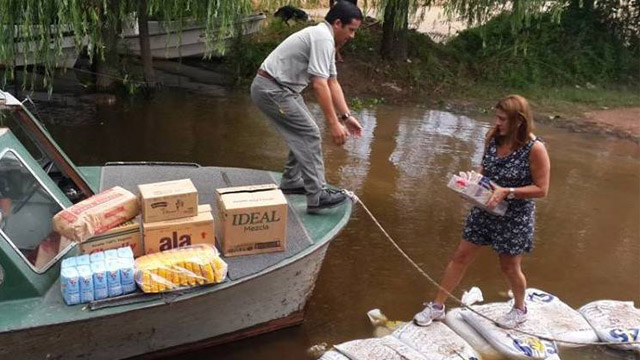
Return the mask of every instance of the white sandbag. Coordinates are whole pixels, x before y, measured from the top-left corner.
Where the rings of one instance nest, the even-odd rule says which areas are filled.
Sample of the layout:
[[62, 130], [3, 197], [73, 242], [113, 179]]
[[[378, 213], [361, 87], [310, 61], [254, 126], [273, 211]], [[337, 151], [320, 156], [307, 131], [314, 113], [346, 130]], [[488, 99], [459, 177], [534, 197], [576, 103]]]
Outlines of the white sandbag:
[[615, 348], [635, 351], [640, 352], [640, 344], [623, 344], [630, 342], [636, 342], [640, 341], [640, 309], [634, 307], [634, 302], [628, 302], [609, 300], [602, 300], [589, 303], [585, 305], [578, 310], [593, 328], [601, 341], [608, 342], [620, 343], [620, 345], [615, 345]]
[[[515, 330], [504, 329], [497, 326], [488, 320], [470, 311], [465, 311], [461, 313], [462, 318], [480, 334], [498, 351], [509, 358], [516, 359], [545, 359], [550, 360], [559, 359], [557, 348], [554, 342], [539, 339], [539, 338], [523, 334]], [[524, 323], [518, 325], [517, 329], [547, 337], [551, 337], [551, 334], [546, 330], [544, 322], [540, 318], [534, 309], [529, 309], [528, 320]], [[473, 306], [472, 308], [482, 314], [494, 320], [499, 321], [513, 306], [509, 303], [492, 303], [490, 304]]]
[[463, 339], [441, 322], [435, 321], [430, 325], [425, 327], [417, 326], [412, 323], [408, 323], [394, 331], [393, 335], [412, 348], [416, 350], [427, 359], [432, 360], [451, 360], [456, 359], [475, 360], [480, 359], [480, 355]]
[[384, 337], [350, 341], [335, 346], [335, 349], [352, 360], [431, 360], [422, 355], [393, 336], [386, 336]]
[[447, 326], [461, 337], [477, 352], [481, 355], [484, 360], [502, 359], [504, 357], [496, 350], [472, 327], [461, 317], [461, 312], [468, 311], [462, 308], [455, 308], [447, 311], [444, 322]]
[[[541, 290], [533, 288], [526, 289], [526, 302], [527, 306], [537, 318], [542, 321], [547, 329], [555, 339], [581, 343], [598, 342], [598, 337], [593, 329], [580, 313], [563, 302], [557, 297], [551, 294]], [[560, 341], [556, 343], [560, 347], [577, 347], [582, 345], [570, 343], [565, 343]]]
[[68, 239], [78, 242], [83, 242], [90, 237], [107, 231], [133, 218], [139, 214], [140, 208], [137, 197], [130, 192], [118, 186], [105, 190], [59, 212], [54, 216], [52, 221], [54, 230]]
[[321, 360], [349, 360], [349, 358], [336, 351], [332, 350], [326, 352], [318, 359]]

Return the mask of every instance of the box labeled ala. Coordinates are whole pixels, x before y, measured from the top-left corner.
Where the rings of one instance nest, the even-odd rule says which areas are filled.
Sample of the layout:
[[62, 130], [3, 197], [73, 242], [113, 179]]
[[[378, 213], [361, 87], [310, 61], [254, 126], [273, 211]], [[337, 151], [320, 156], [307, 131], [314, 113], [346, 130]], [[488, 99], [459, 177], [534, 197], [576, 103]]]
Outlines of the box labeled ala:
[[207, 244], [214, 245], [215, 241], [214, 226], [214, 222], [210, 205], [200, 205], [196, 216], [156, 222], [143, 223], [143, 233], [145, 254], [149, 254], [181, 247], [198, 244]]
[[123, 248], [129, 246], [130, 246], [135, 257], [143, 255], [144, 251], [140, 227], [139, 222], [135, 221], [129, 221], [114, 228], [102, 234], [90, 238], [79, 244], [80, 254], [91, 254], [111, 249]]
[[259, 185], [217, 189], [216, 193], [218, 208], [218, 228], [217, 239], [224, 256], [232, 256], [281, 251], [286, 248], [286, 230], [288, 205], [285, 197], [275, 184]]
[[198, 194], [196, 189], [190, 179], [183, 179], [179, 180], [138, 185], [142, 212], [142, 219], [144, 223], [161, 221], [193, 216], [198, 215]]

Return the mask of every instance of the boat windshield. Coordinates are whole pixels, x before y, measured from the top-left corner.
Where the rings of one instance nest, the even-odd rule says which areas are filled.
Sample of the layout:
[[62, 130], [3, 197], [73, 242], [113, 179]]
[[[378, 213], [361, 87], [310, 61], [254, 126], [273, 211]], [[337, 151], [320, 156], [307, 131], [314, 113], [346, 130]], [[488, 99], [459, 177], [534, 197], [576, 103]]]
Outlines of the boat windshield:
[[12, 150], [6, 150], [0, 156], [0, 232], [33, 268], [37, 271], [45, 270], [55, 257], [70, 245], [69, 241], [62, 238], [52, 230], [52, 219], [55, 214], [63, 209], [62, 205], [56, 201], [50, 191], [42, 184], [17, 153]]
[[0, 107], [0, 127], [7, 127], [45, 171], [50, 178], [54, 181], [72, 203], [76, 203], [85, 197], [80, 190], [70, 178], [69, 174], [59, 169], [54, 160], [44, 149], [34, 137], [33, 131], [29, 131], [19, 117], [19, 111], [5, 107]]

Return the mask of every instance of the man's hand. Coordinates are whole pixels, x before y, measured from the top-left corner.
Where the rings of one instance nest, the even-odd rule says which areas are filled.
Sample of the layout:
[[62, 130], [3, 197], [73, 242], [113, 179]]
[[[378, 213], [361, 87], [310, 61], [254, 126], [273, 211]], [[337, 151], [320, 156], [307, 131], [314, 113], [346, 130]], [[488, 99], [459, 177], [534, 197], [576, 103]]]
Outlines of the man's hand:
[[349, 131], [343, 125], [338, 122], [336, 122], [331, 125], [331, 133], [334, 144], [338, 145], [342, 145], [344, 144], [346, 139], [349, 135]]
[[350, 135], [352, 135], [356, 138], [360, 138], [362, 134], [362, 126], [354, 116], [350, 116], [345, 122], [345, 125]]

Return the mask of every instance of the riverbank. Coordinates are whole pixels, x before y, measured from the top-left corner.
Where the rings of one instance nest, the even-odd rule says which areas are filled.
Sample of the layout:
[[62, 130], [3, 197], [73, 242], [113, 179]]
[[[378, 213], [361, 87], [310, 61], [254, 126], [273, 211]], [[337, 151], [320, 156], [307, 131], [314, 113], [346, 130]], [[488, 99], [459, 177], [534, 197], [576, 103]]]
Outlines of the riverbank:
[[440, 91], [438, 84], [434, 83], [431, 90], [416, 89], [409, 83], [401, 81], [397, 77], [386, 74], [384, 70], [376, 67], [371, 72], [371, 64], [356, 56], [345, 55], [343, 63], [338, 64], [339, 80], [353, 108], [370, 107], [382, 103], [405, 105], [420, 104], [439, 109], [472, 115], [490, 112], [497, 99], [507, 94], [518, 93], [528, 98], [534, 110], [536, 122], [567, 129], [573, 132], [605, 135], [629, 140], [640, 144], [640, 94], [631, 90], [621, 89], [605, 89], [569, 87], [550, 89], [535, 89], [531, 90], [500, 88], [483, 84], [467, 85], [463, 88]]

